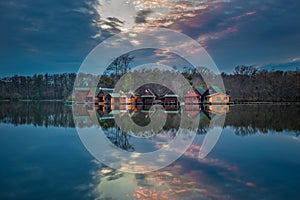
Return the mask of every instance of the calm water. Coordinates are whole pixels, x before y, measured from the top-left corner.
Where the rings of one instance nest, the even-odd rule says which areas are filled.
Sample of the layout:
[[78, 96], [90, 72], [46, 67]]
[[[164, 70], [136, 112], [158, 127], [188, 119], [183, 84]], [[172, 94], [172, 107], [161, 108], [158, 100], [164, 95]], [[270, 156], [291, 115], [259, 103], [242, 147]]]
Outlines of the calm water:
[[[197, 160], [198, 152], [210, 120], [217, 115], [206, 110], [200, 113], [185, 113], [194, 117], [198, 117], [201, 122], [194, 143], [186, 153], [177, 161], [164, 169], [155, 172], [144, 174], [132, 174], [122, 173], [109, 168], [96, 161], [87, 151], [82, 144], [74, 127], [71, 108], [59, 103], [36, 103], [0, 104], [0, 156], [1, 160], [0, 173], [0, 199], [131, 199], [275, 199], [300, 199], [300, 160], [299, 156], [300, 148], [300, 105], [262, 105], [256, 106], [246, 105], [232, 106], [227, 114], [224, 128], [221, 137], [212, 152], [204, 160]], [[166, 142], [172, 139], [174, 130], [178, 128], [179, 115], [184, 113], [170, 112], [167, 119], [167, 124], [163, 129], [162, 134], [155, 137], [149, 141], [138, 139], [121, 131], [115, 123], [115, 119], [130, 117], [138, 124], [147, 123], [149, 113], [144, 110], [136, 110], [128, 116], [121, 113], [109, 114], [103, 110], [98, 110], [97, 116], [105, 134], [115, 145], [128, 151], [145, 152], [155, 150], [161, 142]]]

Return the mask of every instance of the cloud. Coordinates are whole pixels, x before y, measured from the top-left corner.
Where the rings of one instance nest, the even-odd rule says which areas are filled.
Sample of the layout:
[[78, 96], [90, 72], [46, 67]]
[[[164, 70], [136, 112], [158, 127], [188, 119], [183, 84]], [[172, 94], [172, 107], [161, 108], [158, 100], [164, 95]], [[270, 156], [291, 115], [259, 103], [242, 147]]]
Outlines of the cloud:
[[229, 27], [224, 30], [221, 30], [216, 32], [204, 34], [200, 35], [197, 39], [198, 42], [200, 43], [206, 48], [208, 47], [207, 42], [210, 40], [216, 40], [226, 37], [228, 34], [237, 32], [238, 30], [237, 26], [233, 26], [235, 27]]
[[[248, 17], [250, 16], [256, 14], [257, 11], [252, 10], [254, 11], [247, 11], [244, 13], [232, 16], [232, 17], [225, 18], [221, 21], [218, 22], [217, 27], [216, 29], [212, 31], [208, 31], [207, 33], [201, 34], [200, 35], [196, 40], [207, 48], [208, 46], [208, 42], [211, 40], [218, 40], [226, 38], [228, 36], [233, 35], [238, 32], [239, 32], [240, 27], [252, 20], [253, 19]], [[249, 18], [247, 19], [242, 19], [245, 18], [247, 17]]]
[[153, 12], [149, 10], [142, 10], [137, 12], [137, 16], [135, 18], [135, 22], [136, 24], [145, 23], [147, 22], [146, 19], [147, 16], [151, 13]]
[[[99, 16], [95, 21], [97, 22], [99, 28], [113, 33], [117, 33], [121, 31], [127, 31], [131, 29], [138, 30], [138, 27], [167, 27], [188, 34], [205, 46], [208, 46], [207, 41], [221, 39], [230, 34], [237, 32], [240, 25], [246, 22], [249, 19], [243, 19], [254, 15], [257, 11], [250, 8], [241, 7], [239, 2], [236, 6], [236, 1], [223, 0], [189, 1], [161, 0], [130, 0], [112, 1], [98, 0], [94, 5], [94, 7]], [[118, 19], [117, 23], [110, 17], [114, 15], [114, 19]]]
[[[93, 9], [84, 1], [69, 1], [65, 2], [57, 0], [48, 1], [50, 0], [41, 1], [37, 0], [25, 1], [10, 0], [10, 1], [0, 1], [0, 26], [2, 27], [0, 41], [0, 53], [5, 56], [1, 60], [1, 65], [5, 66], [13, 74], [19, 74], [44, 73], [54, 71], [77, 71], [82, 60], [87, 54], [97, 43], [93, 41], [92, 35], [97, 35], [96, 39], [99, 39], [98, 35], [99, 29], [89, 26], [94, 16], [92, 15]], [[62, 59], [72, 61], [72, 64], [66, 64], [66, 62], [61, 62]], [[0, 73], [4, 73], [8, 75], [8, 70], [0, 70]], [[73, 63], [76, 59], [76, 65]]]
[[[300, 39], [300, 26], [299, 21], [300, 17], [297, 11], [300, 6], [300, 2], [292, 1], [288, 3], [282, 0], [267, 0], [263, 2], [256, 0], [246, 2], [241, 0], [215, 0], [193, 1], [157, 0], [128, 0], [112, 1], [98, 0], [92, 5], [95, 12], [93, 25], [101, 32], [116, 33], [133, 29], [138, 32], [141, 27], [164, 27], [179, 31], [191, 37], [196, 40], [207, 49], [217, 64], [221, 65], [221, 69], [226, 71], [231, 69], [238, 64], [261, 63], [268, 63], [272, 60], [277, 60], [277, 62], [285, 57], [297, 57], [296, 52], [300, 51], [296, 44]], [[170, 59], [163, 59], [159, 61], [168, 64]], [[280, 52], [277, 46], [285, 47]]]
[[[85, 0], [71, 1], [49, 0], [42, 1], [38, 0], [25, 1], [12, 0], [8, 1], [0, 1], [0, 24], [1, 28], [0, 47], [0, 52], [3, 56], [2, 66], [11, 66], [11, 73], [19, 73], [23, 70], [34, 73], [29, 67], [24, 69], [23, 65], [34, 66], [34, 70], [40, 68], [40, 72], [47, 70], [63, 71], [58, 61], [53, 67], [53, 60], [69, 59], [78, 63], [73, 68], [76, 72], [81, 62], [92, 48], [112, 34], [133, 29], [137, 31], [142, 27], [164, 27], [179, 31], [200, 42], [207, 50], [217, 64], [221, 66], [221, 71], [230, 71], [236, 64], [258, 63], [262, 66], [266, 63], [281, 63], [288, 59], [298, 58], [300, 50], [299, 42], [300, 38], [300, 1], [288, 0], [267, 0], [263, 1], [257, 0], [248, 1], [238, 0], [205, 0], [201, 1], [155, 0]], [[69, 65], [67, 69], [73, 69]]]
[[284, 70], [286, 71], [291, 70], [295, 70], [300, 69], [300, 61], [298, 57], [296, 60], [292, 59], [291, 61], [285, 62], [273, 63], [267, 64], [263, 64], [259, 66], [260, 69], [271, 70]]
[[94, 14], [94, 11], [85, 7], [81, 7], [73, 9], [73, 11], [78, 12], [83, 14], [87, 14], [92, 15]]
[[[164, 0], [129, 0], [111, 1], [99, 0], [94, 4], [94, 8], [97, 12], [99, 16], [96, 20], [100, 28], [111, 30], [115, 30], [126, 31], [132, 29], [141, 25], [144, 26], [167, 27], [179, 21], [184, 21], [189, 18], [197, 16], [201, 12], [199, 11], [207, 9], [213, 4], [217, 4], [226, 2], [230, 1], [186, 1]], [[122, 25], [118, 24], [113, 24], [109, 18], [113, 16], [123, 22], [125, 22]], [[102, 23], [113, 25], [109, 27], [101, 26]]]

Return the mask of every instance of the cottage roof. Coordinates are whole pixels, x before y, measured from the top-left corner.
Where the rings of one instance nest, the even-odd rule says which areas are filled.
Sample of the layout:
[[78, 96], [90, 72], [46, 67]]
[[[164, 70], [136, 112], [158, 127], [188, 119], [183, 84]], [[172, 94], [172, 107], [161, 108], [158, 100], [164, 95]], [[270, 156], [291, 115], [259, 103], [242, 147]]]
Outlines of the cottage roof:
[[148, 110], [141, 110], [142, 113], [153, 113], [155, 111], [152, 109]]
[[175, 114], [179, 113], [179, 110], [166, 110], [163, 112], [170, 114]]
[[214, 93], [206, 96], [209, 97], [210, 97], [218, 95], [227, 95], [224, 93]]
[[120, 114], [120, 110], [113, 110], [108, 114], [113, 115], [115, 115]]
[[93, 90], [91, 90], [89, 91], [87, 96], [90, 97], [94, 97], [95, 95]]
[[204, 94], [206, 90], [200, 86], [196, 86], [194, 87], [202, 96]]
[[141, 96], [142, 98], [149, 97], [155, 98], [156, 96], [150, 89], [146, 89], [144, 94]]
[[114, 98], [119, 98], [121, 95], [118, 93], [110, 93], [109, 95]]
[[95, 97], [97, 93], [98, 94], [99, 93], [99, 89], [96, 87], [94, 88], [90, 88], [88, 95], [88, 97]]
[[139, 96], [139, 93], [135, 91], [130, 91], [129, 93], [136, 96]]
[[178, 97], [178, 95], [174, 94], [174, 92], [170, 90], [163, 96], [166, 97]]
[[214, 93], [225, 94], [219, 87], [215, 86], [211, 86], [211, 88], [216, 92]]
[[125, 97], [126, 99], [127, 95], [127, 94], [123, 92], [121, 93], [120, 94], [120, 95], [123, 99]]
[[113, 88], [109, 88], [104, 84], [100, 84], [98, 85], [99, 89], [105, 90], [109, 90], [112, 91], [115, 89]]
[[111, 93], [109, 92], [111, 91], [105, 90], [100, 89], [100, 92], [99, 90], [98, 95], [101, 93], [105, 96]]
[[74, 90], [79, 91], [90, 91], [90, 88], [88, 87], [75, 87]]

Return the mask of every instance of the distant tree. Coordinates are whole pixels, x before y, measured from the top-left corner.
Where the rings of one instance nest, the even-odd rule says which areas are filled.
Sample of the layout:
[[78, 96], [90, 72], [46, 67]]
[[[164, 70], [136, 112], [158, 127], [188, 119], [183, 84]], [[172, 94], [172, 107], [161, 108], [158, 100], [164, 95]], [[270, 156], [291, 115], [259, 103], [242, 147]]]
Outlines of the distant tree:
[[234, 74], [249, 76], [254, 76], [258, 71], [258, 69], [256, 67], [252, 66], [238, 65], [240, 66], [236, 66], [234, 70]]
[[134, 60], [134, 56], [132, 56], [129, 54], [125, 54], [121, 56], [114, 59], [110, 65], [108, 66], [106, 70], [106, 74], [114, 74], [114, 77], [116, 83], [119, 78], [119, 77], [126, 73], [129, 69], [129, 64]]
[[130, 61], [131, 63], [134, 59], [134, 56], [129, 55], [131, 54], [126, 54], [122, 56], [121, 55], [122, 67], [122, 75], [128, 72], [129, 68]]

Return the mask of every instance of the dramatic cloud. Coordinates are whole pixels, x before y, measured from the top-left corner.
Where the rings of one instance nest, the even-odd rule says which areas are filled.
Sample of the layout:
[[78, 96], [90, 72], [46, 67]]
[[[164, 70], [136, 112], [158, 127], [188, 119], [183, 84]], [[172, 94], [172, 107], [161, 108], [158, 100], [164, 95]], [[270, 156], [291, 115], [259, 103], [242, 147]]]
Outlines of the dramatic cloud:
[[[202, 10], [208, 9], [208, 7], [225, 2], [229, 2], [229, 0], [219, 1], [189, 1], [167, 0], [123, 0], [115, 1], [99, 0], [94, 4], [94, 8], [98, 13], [98, 18], [94, 22], [102, 29], [106, 29], [110, 31], [126, 31], [141, 26], [146, 27], [144, 26], [167, 27], [172, 25], [172, 24], [185, 21], [189, 18], [195, 17], [200, 14]], [[117, 18], [120, 23], [115, 24], [114, 20], [111, 20], [112, 17]]]
[[90, 37], [99, 30], [93, 30], [90, 24], [93, 18], [93, 9], [86, 2], [74, 1], [47, 0], [43, 1], [35, 0], [10, 0], [10, 1], [0, 1], [0, 22], [1, 32], [0, 43], [1, 63], [0, 75], [19, 74], [48, 73], [75, 72], [86, 55], [97, 43]]
[[[295, 45], [300, 38], [299, 20], [297, 21], [300, 17], [296, 10], [300, 5], [296, 1], [270, 0], [262, 2], [257, 0], [246, 2], [241, 0], [197, 1], [154, 0], [134, 0], [112, 1], [98, 0], [94, 7], [96, 11], [99, 15], [96, 21], [99, 27], [113, 33], [121, 31], [136, 30], [140, 27], [167, 27], [184, 33], [196, 40], [207, 49], [221, 69], [227, 71], [231, 71], [236, 64], [261, 64], [271, 62], [281, 62], [288, 57], [297, 57], [300, 47]], [[276, 48], [277, 44], [293, 49], [293, 51], [284, 50], [278, 58], [279, 51]], [[118, 19], [120, 24], [111, 19], [111, 15]], [[284, 37], [292, 34], [292, 38]]]
[[289, 64], [283, 64], [298, 61], [293, 59], [299, 58], [300, 47], [299, 43], [300, 39], [300, 2], [296, 0], [267, 0], [263, 1], [257, 0], [248, 1], [238, 0], [125, 0], [86, 0], [72, 1], [50, 0], [11, 0], [0, 2], [0, 20], [1, 34], [0, 41], [1, 65], [3, 66], [0, 70], [1, 75], [22, 73], [26, 74], [50, 72], [49, 73], [76, 71], [87, 54], [99, 43], [113, 34], [132, 29], [137, 30], [147, 27], [164, 27], [179, 31], [191, 37], [205, 47], [212, 57], [221, 71], [231, 72], [234, 67], [239, 64], [245, 64], [263, 66], [271, 64], [279, 65], [279, 69], [290, 69]]

